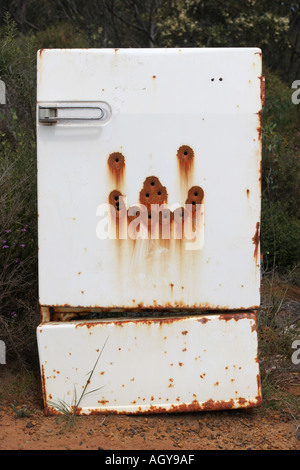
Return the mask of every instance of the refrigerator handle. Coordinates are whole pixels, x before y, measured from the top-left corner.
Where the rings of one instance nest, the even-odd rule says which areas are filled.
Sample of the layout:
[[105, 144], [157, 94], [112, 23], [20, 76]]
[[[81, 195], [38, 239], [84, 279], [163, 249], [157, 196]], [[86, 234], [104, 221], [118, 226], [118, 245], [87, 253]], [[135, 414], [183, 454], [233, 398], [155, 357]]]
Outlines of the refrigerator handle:
[[104, 118], [105, 114], [104, 110], [98, 106], [39, 106], [38, 114], [39, 122], [55, 124], [59, 121], [99, 121]]

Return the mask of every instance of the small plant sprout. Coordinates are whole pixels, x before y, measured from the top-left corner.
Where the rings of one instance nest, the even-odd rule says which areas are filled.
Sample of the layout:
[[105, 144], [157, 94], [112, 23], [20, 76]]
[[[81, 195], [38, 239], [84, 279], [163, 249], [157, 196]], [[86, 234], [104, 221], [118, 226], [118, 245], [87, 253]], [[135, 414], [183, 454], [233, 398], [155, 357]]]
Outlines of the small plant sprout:
[[73, 405], [69, 405], [66, 401], [62, 399], [58, 399], [54, 401], [49, 402], [49, 404], [57, 409], [61, 414], [70, 416], [71, 418], [75, 416], [82, 401], [87, 395], [94, 393], [98, 391], [104, 387], [104, 386], [99, 387], [95, 389], [89, 391], [87, 390], [90, 384], [96, 368], [105, 347], [109, 337], [108, 336], [96, 360], [92, 369], [88, 374], [88, 377], [86, 381], [82, 392], [78, 400], [77, 395], [76, 387], [74, 385]]

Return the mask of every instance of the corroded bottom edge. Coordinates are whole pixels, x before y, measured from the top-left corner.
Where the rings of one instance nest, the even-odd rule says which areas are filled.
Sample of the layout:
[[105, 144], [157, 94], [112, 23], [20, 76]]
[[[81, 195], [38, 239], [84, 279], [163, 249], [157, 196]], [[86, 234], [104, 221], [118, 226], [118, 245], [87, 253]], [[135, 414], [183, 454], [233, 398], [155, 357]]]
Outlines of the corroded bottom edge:
[[[77, 407], [70, 411], [70, 414], [76, 416], [81, 416], [119, 414], [125, 415], [142, 414], [182, 413], [187, 412], [210, 411], [230, 410], [255, 408], [261, 406], [262, 402], [262, 398], [259, 394], [254, 400], [249, 400], [242, 398], [234, 399], [227, 401], [215, 401], [211, 399], [203, 403], [195, 401], [185, 404], [158, 406], [153, 405], [147, 406], [134, 406], [122, 408], [123, 407], [107, 408], [96, 408], [90, 409]], [[54, 407], [45, 406], [44, 412], [46, 416], [58, 416], [64, 414]]]

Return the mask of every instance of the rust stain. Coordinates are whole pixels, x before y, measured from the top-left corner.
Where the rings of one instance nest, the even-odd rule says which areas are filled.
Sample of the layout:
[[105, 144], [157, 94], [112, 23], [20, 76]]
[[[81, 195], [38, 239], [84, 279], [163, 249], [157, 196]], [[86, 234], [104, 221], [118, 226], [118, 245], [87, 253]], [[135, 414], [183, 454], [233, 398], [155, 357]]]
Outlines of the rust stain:
[[262, 162], [260, 159], [260, 163], [259, 176], [260, 174], [259, 179], [260, 184], [262, 180]]
[[47, 401], [46, 388], [46, 381], [44, 367], [42, 364], [41, 369], [41, 382], [42, 394], [44, 403], [48, 402]]
[[[140, 232], [140, 224], [142, 219], [143, 221], [146, 216], [146, 214], [142, 213], [146, 210], [142, 207], [137, 206], [133, 206], [127, 209], [127, 221], [129, 233], [129, 236], [134, 240], [136, 235], [135, 232], [138, 233]], [[136, 218], [140, 218], [137, 222], [132, 225], [130, 225]], [[132, 301], [135, 302], [135, 300]]]
[[261, 75], [259, 78], [261, 83], [261, 103], [262, 107], [264, 106], [265, 102], [265, 76]]
[[109, 155], [109, 156], [107, 161], [108, 167], [114, 180], [117, 187], [118, 187], [123, 183], [125, 166], [125, 158], [123, 154], [119, 152], [114, 152]]
[[[187, 208], [183, 207], [178, 207], [180, 208], [176, 208], [173, 213], [173, 218], [175, 226], [175, 232], [181, 234], [183, 229], [182, 229], [185, 220], [189, 215]], [[181, 240], [181, 237], [179, 235], [179, 241]]]
[[[75, 408], [75, 415], [98, 415], [102, 414], [119, 415], [146, 414], [173, 413], [205, 411], [225, 410], [234, 409], [239, 407], [246, 408], [252, 408], [260, 406], [262, 401], [261, 396], [257, 396], [254, 400], [250, 400], [240, 397], [235, 400], [233, 399], [225, 401], [226, 400], [219, 400], [217, 401], [210, 399], [202, 403], [197, 401], [196, 399], [189, 403], [174, 404], [167, 408], [150, 404], [148, 409], [143, 410], [140, 406], [137, 411], [122, 411], [102, 409], [96, 410], [87, 410], [83, 412], [82, 408]], [[54, 415], [61, 415], [55, 408], [49, 407], [45, 407], [45, 413], [47, 416]], [[176, 397], [176, 401], [180, 401], [180, 397]]]
[[247, 198], [249, 198], [250, 192], [250, 190], [248, 189], [246, 190]]
[[188, 192], [188, 196], [186, 200], [185, 204], [191, 205], [192, 207], [193, 212], [196, 211], [196, 206], [202, 203], [204, 197], [204, 193], [203, 189], [199, 186], [194, 186], [190, 188]]
[[194, 151], [190, 146], [186, 145], [181, 145], [177, 151], [177, 158], [179, 165], [180, 174], [182, 179], [185, 184], [188, 184], [188, 179], [189, 175], [193, 168], [194, 160]]
[[126, 216], [124, 215], [127, 214], [126, 207], [124, 201], [124, 197], [120, 191], [118, 190], [113, 190], [109, 195], [108, 200], [109, 204], [114, 207], [115, 211], [116, 218], [118, 219], [122, 216]]
[[256, 225], [256, 230], [253, 238], [252, 239], [255, 246], [254, 255], [255, 260], [256, 258], [256, 263], [257, 261], [258, 256], [259, 242], [259, 236], [260, 222], [257, 222]]
[[60, 416], [61, 414], [60, 412], [53, 407], [46, 406], [44, 409], [44, 413], [46, 417], [51, 416]]
[[257, 113], [259, 121], [259, 126], [257, 128], [259, 142], [260, 141], [262, 140], [262, 111], [260, 111]]
[[114, 152], [110, 154], [108, 160], [108, 164], [111, 169], [117, 170], [121, 170], [125, 165], [125, 158], [123, 154], [119, 152]]
[[261, 383], [260, 374], [257, 374], [256, 381], [257, 379], [257, 385], [259, 396], [258, 394], [257, 401], [260, 397], [261, 400]]
[[182, 335], [187, 335], [188, 333], [188, 331], [186, 330], [184, 331], [182, 331]]
[[203, 324], [205, 324], [211, 320], [208, 318], [204, 318], [206, 317], [202, 318], [199, 318], [197, 321]]
[[167, 203], [168, 195], [166, 187], [162, 185], [159, 179], [155, 176], [149, 176], [144, 180], [142, 189], [139, 194], [139, 201], [144, 207], [145, 205], [147, 211], [142, 218], [143, 223], [148, 226], [149, 230], [158, 225], [159, 223], [159, 237], [162, 238], [163, 231], [163, 227], [168, 225], [171, 218], [171, 212], [163, 206]]
[[166, 188], [161, 183], [159, 179], [155, 176], [150, 176], [145, 179], [142, 190], [140, 192], [139, 198], [139, 202], [149, 208], [151, 204], [158, 204], [158, 205], [162, 204], [167, 203], [167, 198], [168, 196]]
[[230, 312], [232, 313], [221, 314], [219, 317], [220, 320], [223, 320], [228, 321], [233, 320], [238, 321], [244, 319], [252, 319], [256, 320], [256, 316], [255, 313], [251, 312], [243, 312], [238, 313]]
[[41, 57], [45, 50], [44, 48], [43, 48], [39, 50], [39, 56]]

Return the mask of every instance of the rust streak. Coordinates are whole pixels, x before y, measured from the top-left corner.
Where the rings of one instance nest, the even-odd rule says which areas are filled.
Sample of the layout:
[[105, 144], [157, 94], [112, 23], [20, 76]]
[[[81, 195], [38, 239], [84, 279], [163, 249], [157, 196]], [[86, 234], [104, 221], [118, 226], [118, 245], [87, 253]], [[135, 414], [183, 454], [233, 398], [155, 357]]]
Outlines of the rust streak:
[[114, 152], [109, 155], [107, 162], [108, 166], [108, 167], [110, 171], [116, 185], [118, 187], [123, 183], [125, 166], [125, 158], [123, 154], [119, 152]]
[[258, 115], [259, 125], [257, 128], [258, 136], [259, 141], [261, 141], [262, 137], [262, 111], [260, 111], [256, 114]]
[[256, 230], [253, 238], [252, 239], [255, 246], [254, 255], [254, 257], [257, 263], [258, 259], [259, 240], [260, 222], [257, 222], [256, 225]]
[[182, 145], [177, 151], [177, 157], [181, 179], [182, 179], [185, 186], [187, 186], [188, 182], [189, 175], [193, 168], [194, 162], [194, 152], [192, 148], [190, 146], [186, 145]]
[[244, 319], [252, 319], [256, 320], [256, 315], [252, 312], [242, 312], [238, 313], [231, 313], [221, 314], [219, 317], [220, 320], [223, 320], [228, 321], [233, 320], [238, 321]]
[[259, 78], [261, 83], [261, 103], [262, 107], [264, 106], [265, 102], [265, 76], [261, 75]]

